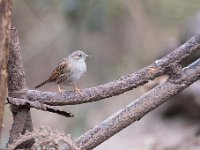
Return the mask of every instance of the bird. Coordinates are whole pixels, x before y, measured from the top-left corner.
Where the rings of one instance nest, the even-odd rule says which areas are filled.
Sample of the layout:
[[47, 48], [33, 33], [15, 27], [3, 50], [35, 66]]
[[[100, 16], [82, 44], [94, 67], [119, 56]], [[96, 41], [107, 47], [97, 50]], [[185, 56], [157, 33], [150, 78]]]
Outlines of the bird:
[[66, 90], [62, 90], [60, 86], [61, 85], [72, 86], [76, 89], [74, 90], [80, 94], [80, 90], [76, 85], [77, 82], [83, 77], [87, 70], [86, 59], [89, 55], [80, 50], [76, 50], [62, 60], [52, 72], [48, 79], [37, 85], [35, 88], [36, 89], [48, 83], [55, 82], [57, 83], [58, 89], [60, 93], [62, 93]]

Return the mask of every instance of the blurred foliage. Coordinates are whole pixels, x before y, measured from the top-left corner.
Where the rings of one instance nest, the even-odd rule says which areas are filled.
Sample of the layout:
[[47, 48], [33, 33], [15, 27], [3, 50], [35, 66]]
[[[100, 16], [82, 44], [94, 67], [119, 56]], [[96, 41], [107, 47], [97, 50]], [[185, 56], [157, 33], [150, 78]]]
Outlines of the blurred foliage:
[[74, 27], [77, 29], [81, 28], [86, 29], [89, 31], [102, 31], [102, 29], [105, 25], [106, 21], [107, 20], [111, 17], [116, 17], [122, 14], [123, 12], [122, 13], [123, 6], [119, 4], [119, 2], [114, 1], [110, 2], [112, 1], [98, 0], [97, 1], [91, 0], [62, 0], [60, 3], [60, 5], [65, 15], [67, 21], [69, 21], [73, 27]]
[[151, 17], [156, 18], [157, 22], [161, 23], [163, 25], [173, 25], [177, 26], [177, 24], [179, 24], [183, 23], [183, 19], [184, 19], [188, 16], [192, 15], [193, 14], [197, 11], [199, 10], [200, 2], [199, 0], [189, 0], [191, 1], [183, 0], [169, 0], [165, 1], [155, 0], [148, 1], [150, 0], [142, 0], [145, 7], [147, 11], [150, 15]]

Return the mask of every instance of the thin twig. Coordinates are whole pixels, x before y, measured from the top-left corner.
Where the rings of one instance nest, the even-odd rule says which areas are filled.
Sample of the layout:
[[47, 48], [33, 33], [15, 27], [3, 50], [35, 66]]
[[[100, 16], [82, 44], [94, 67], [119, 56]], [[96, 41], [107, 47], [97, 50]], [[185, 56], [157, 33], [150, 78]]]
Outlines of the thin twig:
[[65, 111], [60, 108], [54, 106], [50, 106], [46, 104], [41, 103], [37, 101], [29, 101], [25, 99], [21, 99], [8, 97], [7, 100], [9, 104], [12, 104], [17, 106], [21, 106], [25, 105], [31, 108], [34, 108], [40, 110], [47, 111], [61, 115], [65, 117], [74, 117], [74, 115], [72, 113], [68, 112]]

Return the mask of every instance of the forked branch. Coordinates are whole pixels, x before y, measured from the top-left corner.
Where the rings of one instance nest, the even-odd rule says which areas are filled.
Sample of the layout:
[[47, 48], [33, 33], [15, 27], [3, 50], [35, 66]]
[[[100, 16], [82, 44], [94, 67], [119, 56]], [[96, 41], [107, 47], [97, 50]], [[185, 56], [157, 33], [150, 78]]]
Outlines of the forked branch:
[[166, 56], [159, 60], [157, 60], [152, 64], [134, 73], [127, 76], [122, 77], [117, 80], [110, 82], [106, 84], [81, 90], [81, 97], [80, 95], [75, 93], [76, 92], [66, 92], [63, 94], [52, 92], [44, 92], [33, 90], [25, 90], [12, 93], [13, 96], [17, 98], [21, 98], [22, 99], [21, 95], [26, 95], [26, 99], [30, 100], [31, 101], [37, 101], [50, 105], [58, 106], [59, 105], [73, 105], [91, 102], [101, 100], [110, 97], [118, 95], [133, 89], [146, 83], [150, 80], [152, 80], [156, 78], [156, 77], [166, 73], [166, 68], [169, 68], [170, 66], [174, 66], [181, 62], [185, 59], [192, 55], [195, 52], [199, 50], [200, 46], [200, 34], [197, 34], [184, 44], [183, 45], [176, 49]]
[[196, 62], [186, 68], [182, 70], [177, 79], [174, 75], [173, 78], [169, 78], [167, 82], [160, 85], [156, 87], [144, 95], [139, 98], [135, 100], [124, 108], [106, 119], [82, 135], [74, 141], [75, 143], [80, 149], [89, 150], [99, 145], [106, 140], [126, 127], [132, 123], [139, 120], [145, 115], [149, 112], [165, 102], [175, 95], [179, 93], [184, 89], [200, 78], [200, 60], [199, 58]]
[[[142, 69], [137, 72], [125, 77], [121, 77], [120, 79], [110, 82], [106, 84], [81, 90], [81, 95], [77, 94], [74, 92], [67, 92], [63, 94], [50, 92], [43, 92], [32, 90], [25, 89], [25, 81], [24, 74], [23, 70], [16, 70], [20, 72], [13, 72], [13, 76], [10, 76], [9, 82], [11, 82], [9, 93], [10, 99], [12, 104], [19, 104], [20, 99], [22, 103], [36, 108], [36, 106], [41, 109], [54, 108], [53, 106], [66, 105], [72, 105], [96, 101], [104, 99], [109, 97], [118, 95], [144, 84], [151, 80], [155, 79], [156, 77], [164, 74], [168, 74], [169, 78], [167, 82], [158, 86], [144, 95], [139, 98], [131, 103], [123, 109], [118, 112], [97, 125], [83, 135], [73, 141], [81, 149], [92, 149], [106, 140], [132, 123], [142, 118], [146, 114], [166, 101], [173, 96], [181, 92], [185, 88], [200, 78], [200, 60], [198, 60], [194, 63], [186, 68], [182, 69], [182, 67], [178, 64], [185, 59], [190, 56], [195, 52], [199, 50], [200, 46], [200, 34], [197, 34], [184, 44], [166, 56], [159, 60], [157, 60], [152, 64]], [[22, 113], [18, 116], [24, 116], [25, 121], [27, 117], [25, 112], [29, 112], [29, 107], [23, 106], [17, 111]], [[12, 64], [17, 64], [16, 68], [17, 67], [22, 66], [22, 61], [17, 59], [9, 65], [12, 67]], [[19, 78], [19, 84], [16, 84], [14, 87], [12, 81]], [[24, 126], [19, 126], [23, 130]], [[16, 114], [15, 119], [18, 119]]]

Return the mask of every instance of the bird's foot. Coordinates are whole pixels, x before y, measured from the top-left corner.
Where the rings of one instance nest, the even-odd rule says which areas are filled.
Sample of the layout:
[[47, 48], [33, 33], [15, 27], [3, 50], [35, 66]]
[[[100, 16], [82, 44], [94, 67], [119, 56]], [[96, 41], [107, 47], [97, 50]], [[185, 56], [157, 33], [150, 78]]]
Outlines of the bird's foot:
[[75, 92], [79, 94], [81, 96], [82, 96], [81, 91], [78, 87], [75, 86]]
[[66, 91], [67, 90], [59, 90], [60, 94], [64, 94]]
[[58, 84], [58, 89], [61, 94], [62, 94], [67, 90], [62, 90]]

